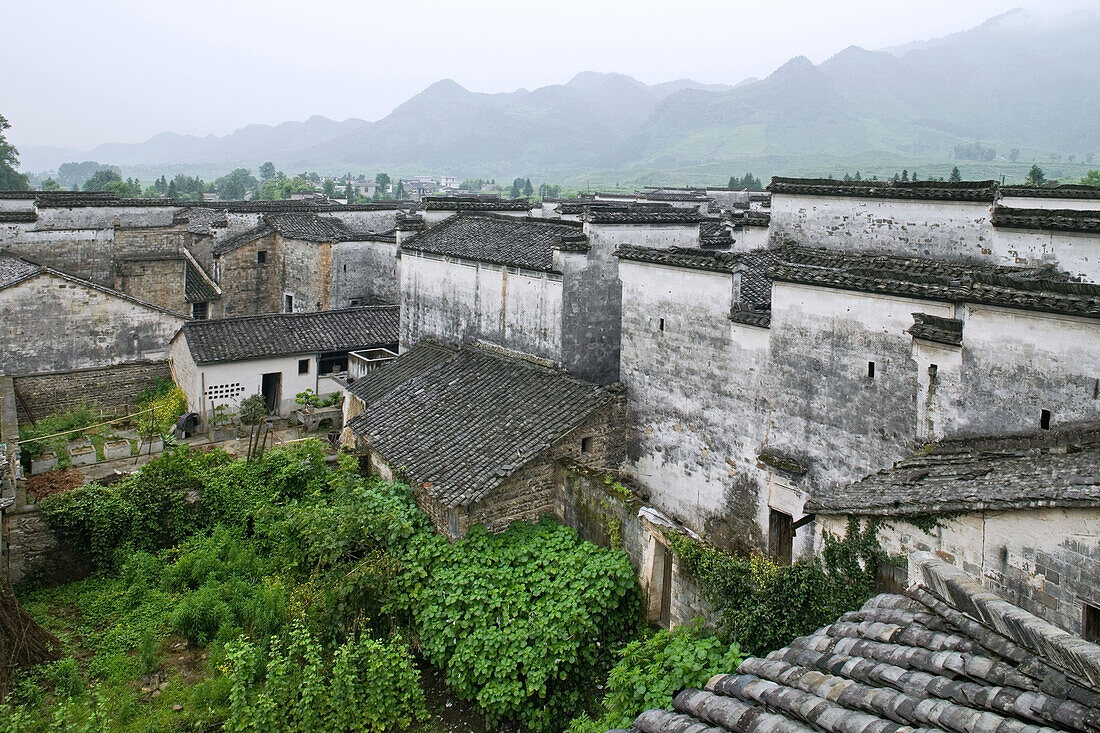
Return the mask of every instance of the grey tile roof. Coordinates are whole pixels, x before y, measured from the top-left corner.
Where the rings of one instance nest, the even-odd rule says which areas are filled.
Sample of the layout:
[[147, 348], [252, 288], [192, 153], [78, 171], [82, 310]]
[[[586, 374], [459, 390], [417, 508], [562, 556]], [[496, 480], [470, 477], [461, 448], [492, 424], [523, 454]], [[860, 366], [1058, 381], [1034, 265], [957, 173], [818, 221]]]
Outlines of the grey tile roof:
[[207, 302], [219, 299], [220, 295], [217, 290], [196, 268], [191, 262], [187, 262], [185, 273], [185, 297], [188, 303]]
[[496, 264], [515, 266], [533, 270], [550, 271], [553, 266], [553, 247], [566, 238], [575, 238], [582, 231], [577, 223], [551, 220], [459, 213], [403, 243], [402, 249], [463, 258]]
[[849, 485], [818, 490], [806, 503], [806, 512], [839, 512], [866, 515], [896, 516], [945, 512], [1022, 509], [1044, 506], [1100, 507], [1100, 422], [1031, 434], [999, 437], [945, 440], [884, 470]]
[[741, 302], [752, 311], [766, 310], [770, 307], [771, 291], [771, 281], [768, 274], [771, 267], [781, 256], [782, 249], [760, 249], [742, 253], [698, 248], [655, 248], [632, 245], [621, 245], [616, 251], [616, 256], [623, 260], [645, 262], [667, 266], [731, 273], [740, 266], [742, 270], [741, 289]]
[[201, 235], [210, 234], [211, 227], [222, 226], [227, 226], [227, 216], [225, 211], [211, 208], [193, 206], [179, 212], [174, 219], [178, 222], [186, 222], [188, 231], [192, 233]]
[[962, 345], [963, 331], [963, 321], [958, 319], [941, 317], [918, 312], [913, 314], [915, 324], [906, 331], [917, 338], [949, 345], [958, 346]]
[[366, 306], [345, 309], [304, 313], [277, 313], [208, 320], [188, 321], [181, 332], [196, 363], [201, 364], [298, 354], [348, 350], [393, 345], [398, 341], [398, 306]]
[[38, 274], [43, 269], [38, 265], [0, 251], [0, 289], [9, 287]]
[[999, 227], [1093, 233], [1100, 233], [1100, 211], [1061, 209], [1019, 209], [998, 206], [994, 209], [992, 220], [994, 226]]
[[[483, 346], [468, 346], [446, 358], [438, 346], [421, 343], [395, 360], [359, 379], [354, 386], [363, 394], [376, 397], [347, 425], [392, 465], [403, 468], [409, 481], [425, 488], [430, 495], [446, 507], [467, 506], [481, 500], [510, 476], [614, 398], [610, 389], [570, 377], [567, 373]], [[383, 380], [392, 389], [377, 397], [381, 389], [361, 382]], [[402, 382], [396, 372], [410, 377]]]
[[1100, 187], [1077, 184], [1064, 184], [1051, 186], [1000, 186], [1000, 191], [1003, 196], [1039, 198], [1092, 199], [1100, 199]]
[[708, 219], [701, 222], [699, 240], [701, 246], [712, 247], [727, 247], [731, 246], [734, 240], [732, 234], [723, 221], [716, 219]]
[[372, 404], [409, 380], [454, 358], [457, 349], [422, 340], [416, 347], [401, 354], [399, 358], [385, 364], [380, 368], [349, 384], [348, 391], [368, 405]]
[[265, 221], [261, 221], [258, 225], [249, 229], [234, 235], [229, 236], [215, 242], [212, 248], [212, 253], [216, 256], [235, 250], [251, 242], [273, 233], [274, 229]]
[[527, 211], [533, 205], [526, 199], [504, 199], [497, 197], [459, 196], [423, 196], [422, 201], [422, 209], [427, 210], [460, 211]]
[[417, 206], [418, 202], [407, 200], [397, 200], [346, 205], [326, 200], [286, 200], [268, 201], [259, 200], [255, 201], [238, 201], [198, 202], [188, 203], [187, 206], [217, 209], [225, 212], [244, 213], [312, 212], [369, 211], [383, 211], [409, 209]]
[[1070, 282], [1067, 275], [1050, 268], [1018, 268], [930, 259], [868, 254], [788, 245], [781, 248], [782, 255], [770, 269], [771, 279], [839, 289], [888, 294], [938, 301], [975, 303], [1100, 318], [1100, 285]]
[[266, 214], [263, 219], [274, 230], [281, 235], [290, 238], [318, 242], [332, 242], [345, 241], [354, 236], [352, 232], [341, 220], [328, 217], [320, 217], [316, 213], [294, 212]]
[[37, 213], [34, 211], [0, 211], [0, 223], [33, 223], [37, 221]]
[[636, 718], [633, 730], [645, 732], [828, 733], [1049, 733], [1056, 730], [1094, 733], [1100, 729], [1100, 647], [1081, 640], [998, 598], [960, 570], [923, 552], [910, 558], [922, 580], [903, 594], [881, 594], [869, 600], [859, 610], [842, 615], [836, 622], [767, 655], [746, 659], [733, 674], [715, 675], [702, 690], [685, 689], [675, 697], [672, 711], [650, 710]]
[[758, 227], [762, 227], [766, 228], [770, 226], [770, 212], [764, 211], [760, 211], [746, 210], [741, 220], [742, 226]]
[[928, 181], [910, 182], [875, 181], [844, 181], [829, 179], [818, 179], [773, 177], [768, 189], [773, 194], [782, 194], [868, 198], [888, 198], [985, 202], [993, 202], [997, 191], [995, 181], [966, 181], [957, 183]]
[[687, 225], [699, 223], [703, 220], [704, 216], [695, 209], [678, 209], [672, 208], [663, 211], [649, 210], [641, 208], [617, 209], [598, 207], [588, 207], [585, 214], [585, 220], [596, 224], [683, 224]]

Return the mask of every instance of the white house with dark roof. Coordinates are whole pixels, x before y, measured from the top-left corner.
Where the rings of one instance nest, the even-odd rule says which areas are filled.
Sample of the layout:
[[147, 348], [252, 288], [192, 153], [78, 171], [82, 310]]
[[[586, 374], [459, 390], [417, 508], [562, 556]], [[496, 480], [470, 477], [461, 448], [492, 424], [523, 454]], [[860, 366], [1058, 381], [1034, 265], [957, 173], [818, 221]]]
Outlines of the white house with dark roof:
[[230, 412], [236, 411], [241, 400], [255, 394], [264, 395], [270, 414], [285, 415], [295, 409], [296, 395], [309, 389], [318, 394], [330, 394], [343, 388], [332, 376], [347, 371], [349, 352], [368, 349], [397, 347], [398, 311], [397, 306], [372, 306], [306, 313], [275, 313], [186, 323], [171, 341], [169, 352], [173, 379], [186, 393], [189, 409], [206, 419], [220, 405]]

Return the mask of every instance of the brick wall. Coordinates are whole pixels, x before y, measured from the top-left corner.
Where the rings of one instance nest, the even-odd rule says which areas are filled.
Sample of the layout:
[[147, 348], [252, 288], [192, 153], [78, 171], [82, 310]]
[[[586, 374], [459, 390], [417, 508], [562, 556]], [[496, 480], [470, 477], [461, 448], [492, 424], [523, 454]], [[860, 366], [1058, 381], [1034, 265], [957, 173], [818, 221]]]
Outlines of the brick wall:
[[126, 364], [98, 369], [15, 377], [14, 384], [17, 395], [19, 422], [26, 422], [62, 412], [80, 405], [88, 405], [106, 414], [127, 414], [135, 408], [137, 396], [144, 390], [155, 385], [157, 378], [171, 379], [168, 361]]
[[191, 307], [187, 300], [185, 291], [186, 273], [186, 260], [181, 257], [172, 255], [161, 259], [130, 259], [120, 260], [116, 266], [117, 275], [114, 285], [116, 289], [158, 306], [181, 314], [190, 315]]

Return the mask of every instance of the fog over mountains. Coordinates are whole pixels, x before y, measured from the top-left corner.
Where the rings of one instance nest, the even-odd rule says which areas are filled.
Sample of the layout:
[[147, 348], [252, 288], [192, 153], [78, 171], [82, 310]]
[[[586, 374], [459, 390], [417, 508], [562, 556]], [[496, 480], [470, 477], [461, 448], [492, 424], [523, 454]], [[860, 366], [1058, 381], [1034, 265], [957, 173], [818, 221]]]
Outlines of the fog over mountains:
[[813, 155], [847, 158], [874, 153], [898, 158], [950, 159], [956, 144], [979, 142], [1006, 154], [1010, 149], [1100, 155], [1100, 14], [1086, 11], [1042, 22], [1014, 10], [970, 30], [930, 41], [879, 51], [850, 47], [818, 65], [796, 56], [766, 78], [725, 86], [682, 80], [649, 86], [622, 74], [580, 73], [566, 84], [495, 94], [471, 92], [448, 78], [431, 85], [374, 123], [354, 118], [338, 122], [321, 117], [273, 126], [251, 125], [224, 136], [197, 137], [165, 132], [139, 144], [106, 144], [89, 151], [28, 147], [21, 151], [24, 170], [41, 171], [71, 160], [90, 159], [122, 166], [186, 165], [229, 169], [272, 160], [283, 170], [429, 172], [474, 176], [530, 172], [571, 174], [587, 170], [659, 170], [767, 159], [773, 162]]

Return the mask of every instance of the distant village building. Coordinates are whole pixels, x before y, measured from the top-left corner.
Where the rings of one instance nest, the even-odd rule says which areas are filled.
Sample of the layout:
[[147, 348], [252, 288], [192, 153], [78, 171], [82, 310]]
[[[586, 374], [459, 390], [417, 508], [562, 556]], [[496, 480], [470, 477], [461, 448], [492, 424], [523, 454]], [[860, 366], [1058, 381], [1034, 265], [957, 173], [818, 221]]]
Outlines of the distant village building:
[[366, 456], [372, 470], [385, 478], [408, 481], [436, 528], [453, 538], [460, 537], [474, 524], [482, 524], [492, 531], [502, 531], [513, 521], [533, 521], [544, 515], [555, 514], [558, 462], [568, 460], [597, 469], [610, 471], [622, 457], [622, 402], [619, 390], [581, 381], [543, 361], [486, 345], [469, 345], [460, 349], [425, 341], [351, 384], [345, 404], [345, 444]]
[[284, 416], [296, 408], [296, 395], [309, 389], [321, 396], [340, 391], [343, 387], [333, 377], [348, 370], [349, 352], [365, 349], [396, 347], [398, 310], [395, 306], [376, 306], [307, 313], [267, 314], [185, 323], [170, 344], [172, 377], [187, 396], [188, 407], [206, 421], [218, 406], [231, 415], [243, 399], [258, 393], [264, 395], [269, 414]]

